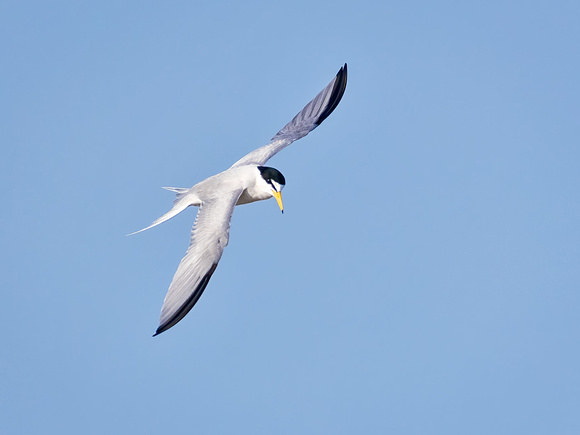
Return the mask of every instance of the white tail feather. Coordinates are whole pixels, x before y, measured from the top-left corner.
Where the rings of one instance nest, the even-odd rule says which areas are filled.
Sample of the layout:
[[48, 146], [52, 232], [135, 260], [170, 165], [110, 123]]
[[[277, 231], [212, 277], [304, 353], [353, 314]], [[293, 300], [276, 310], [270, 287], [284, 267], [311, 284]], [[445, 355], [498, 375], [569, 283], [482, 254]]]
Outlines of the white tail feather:
[[172, 218], [187, 208], [188, 206], [193, 205], [191, 201], [183, 200], [185, 196], [186, 196], [190, 189], [186, 188], [164, 187], [164, 189], [176, 192], [176, 198], [174, 201], [174, 205], [171, 210], [157, 219], [149, 226], [133, 233], [127, 234], [127, 236], [133, 235], [147, 230], [164, 222]]
[[174, 192], [176, 193], [176, 197], [174, 201], [174, 204], [176, 204], [192, 189], [188, 188], [167, 187], [163, 187], [163, 189]]

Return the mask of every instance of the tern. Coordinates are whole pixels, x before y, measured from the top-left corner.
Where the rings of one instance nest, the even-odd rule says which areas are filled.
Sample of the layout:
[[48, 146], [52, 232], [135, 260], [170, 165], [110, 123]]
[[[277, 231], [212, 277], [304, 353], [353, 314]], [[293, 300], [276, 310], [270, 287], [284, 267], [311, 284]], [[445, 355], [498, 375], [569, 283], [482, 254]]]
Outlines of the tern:
[[191, 233], [189, 248], [180, 263], [164, 299], [158, 328], [153, 336], [158, 335], [174, 326], [192, 309], [203, 293], [220, 260], [224, 249], [228, 245], [230, 222], [235, 206], [268, 199], [274, 197], [283, 214], [283, 206], [281, 192], [285, 185], [285, 178], [279, 170], [264, 165], [270, 158], [295, 141], [305, 136], [323, 122], [336, 108], [345, 92], [347, 79], [347, 65], [345, 64], [329, 84], [265, 145], [244, 156], [225, 171], [212, 176], [189, 188], [164, 187], [164, 189], [175, 192], [176, 196], [171, 210], [156, 220], [149, 226], [132, 234], [147, 230], [172, 218], [190, 206], [198, 206], [199, 208]]

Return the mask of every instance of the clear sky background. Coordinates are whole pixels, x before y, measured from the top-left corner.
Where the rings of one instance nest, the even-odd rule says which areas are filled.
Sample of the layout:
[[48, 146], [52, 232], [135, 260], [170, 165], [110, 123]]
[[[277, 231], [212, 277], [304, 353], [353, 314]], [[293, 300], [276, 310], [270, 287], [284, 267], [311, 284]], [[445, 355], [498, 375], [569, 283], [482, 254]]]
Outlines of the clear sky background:
[[[0, 434], [34, 434], [485, 434], [568, 435], [580, 433], [580, 55], [579, 1], [405, 1], [299, 2], [16, 1], [0, 3], [0, 96], [2, 211], [0, 410]], [[165, 293], [188, 243], [194, 208], [150, 231], [126, 238], [171, 208], [173, 196], [159, 186], [190, 186], [219, 171], [267, 141], [333, 78], [346, 61], [350, 79], [342, 102], [321, 127], [268, 162], [286, 176], [283, 216], [273, 199], [235, 209], [229, 246], [203, 297], [186, 318], [170, 330], [152, 339]]]

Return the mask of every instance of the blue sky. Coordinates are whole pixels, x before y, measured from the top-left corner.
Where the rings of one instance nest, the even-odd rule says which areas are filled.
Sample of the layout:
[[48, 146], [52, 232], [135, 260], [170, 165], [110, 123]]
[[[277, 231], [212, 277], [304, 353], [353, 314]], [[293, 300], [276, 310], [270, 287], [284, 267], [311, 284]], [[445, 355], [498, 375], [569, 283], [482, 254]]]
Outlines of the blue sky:
[[[1, 315], [5, 325], [1, 340], [0, 433], [7, 434], [199, 433], [276, 434], [317, 433], [348, 434], [580, 434], [580, 324], [579, 81], [580, 5], [573, 1], [452, 2], [362, 2], [44, 2], [0, 2], [0, 104], [2, 204]], [[228, 247], [204, 295], [187, 317], [172, 329], [153, 339], [164, 295], [188, 242], [194, 209], [148, 232], [125, 238], [168, 210], [173, 198], [159, 186], [189, 186], [224, 169], [246, 153], [264, 144], [330, 81], [345, 61], [349, 67], [349, 81], [343, 101], [321, 127], [268, 162], [286, 176], [283, 216], [273, 200], [236, 208]]]

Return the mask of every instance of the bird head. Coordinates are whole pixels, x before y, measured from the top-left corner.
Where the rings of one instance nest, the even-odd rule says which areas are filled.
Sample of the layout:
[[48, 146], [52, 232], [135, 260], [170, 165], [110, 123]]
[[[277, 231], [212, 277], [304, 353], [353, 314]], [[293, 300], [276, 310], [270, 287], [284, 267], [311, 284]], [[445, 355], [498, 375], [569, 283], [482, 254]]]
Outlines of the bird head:
[[281, 192], [285, 185], [285, 179], [282, 173], [276, 169], [270, 167], [258, 166], [262, 178], [266, 184], [265, 188], [269, 190], [271, 196], [275, 198], [283, 214], [283, 205], [281, 196]]

